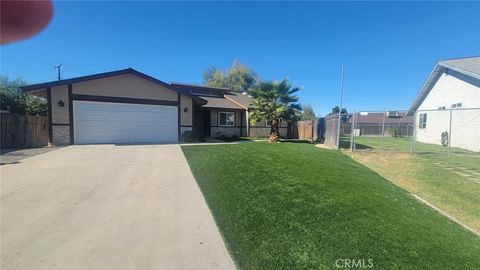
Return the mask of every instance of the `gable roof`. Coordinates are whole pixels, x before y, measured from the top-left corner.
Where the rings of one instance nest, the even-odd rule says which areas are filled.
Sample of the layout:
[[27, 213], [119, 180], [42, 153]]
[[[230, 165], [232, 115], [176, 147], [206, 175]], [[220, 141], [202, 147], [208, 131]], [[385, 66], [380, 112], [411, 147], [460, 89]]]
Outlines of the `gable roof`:
[[29, 85], [20, 88], [25, 92], [29, 92], [51, 87], [62, 85], [75, 83], [92, 80], [115, 76], [127, 74], [133, 74], [153, 82], [161, 85], [165, 87], [170, 88], [169, 84], [157, 79], [135, 70], [131, 68], [119, 70], [114, 71], [101, 73], [85, 76], [78, 77], [67, 79], [52, 81], [44, 83]]
[[230, 89], [221, 87], [210, 87], [202, 85], [185, 83], [175, 82], [170, 82], [170, 85], [176, 88], [185, 90], [189, 91], [193, 89], [198, 90], [196, 89], [215, 90], [223, 92], [227, 92], [231, 91]]
[[467, 76], [480, 80], [480, 57], [469, 57], [467, 58], [463, 58], [447, 60], [440, 61], [437, 63], [419, 92], [415, 98], [409, 110], [409, 115], [412, 115], [418, 108], [430, 92], [433, 86], [440, 76], [448, 70], [452, 70]]
[[438, 62], [439, 65], [447, 68], [464, 74], [475, 78], [480, 79], [480, 57], [469, 57], [471, 58], [466, 58], [456, 59], [446, 60]]
[[229, 93], [225, 93], [224, 96], [225, 98], [230, 100], [239, 105], [245, 109], [251, 108], [252, 107], [253, 99], [252, 97], [245, 93], [237, 93], [231, 92]]
[[43, 83], [24, 86], [19, 88], [24, 92], [32, 92], [40, 90], [51, 87], [63, 85], [104, 78], [121, 75], [128, 74], [132, 74], [154, 83], [160, 85], [169, 89], [185, 95], [189, 96], [193, 99], [199, 103], [204, 104], [205, 101], [193, 95], [186, 91], [173, 87], [169, 84], [160, 80], [140, 72], [132, 68], [125, 69], [108, 72], [100, 73], [92, 75], [77, 77], [73, 78], [54, 81]]
[[214, 108], [227, 109], [244, 110], [244, 108], [228, 99], [227, 99], [223, 97], [201, 96], [200, 98], [201, 98], [207, 102], [207, 103], [202, 105], [203, 108]]
[[209, 90], [220, 91], [223, 97], [218, 97], [211, 95], [201, 94], [197, 95], [208, 102], [201, 107], [210, 108], [222, 108], [243, 109], [247, 109], [251, 107], [252, 101], [252, 97], [246, 94], [240, 93], [236, 93], [227, 88], [216, 87], [212, 87], [195, 84], [182, 83], [176, 82], [171, 82], [170, 85], [175, 88], [183, 91], [190, 92], [193, 90]]

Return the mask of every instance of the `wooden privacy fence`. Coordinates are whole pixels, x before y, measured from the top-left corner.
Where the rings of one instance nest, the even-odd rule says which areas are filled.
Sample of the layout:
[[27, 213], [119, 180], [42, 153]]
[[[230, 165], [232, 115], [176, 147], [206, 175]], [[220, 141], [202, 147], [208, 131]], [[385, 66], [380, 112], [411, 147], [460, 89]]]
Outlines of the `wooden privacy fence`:
[[1, 121], [0, 126], [0, 133], [1, 137], [0, 144], [1, 149], [8, 148], [36, 147], [47, 146], [49, 141], [48, 130], [48, 120], [47, 116], [33, 116], [27, 115], [25, 116], [13, 114], [8, 114], [2, 113], [0, 116]]
[[289, 122], [287, 128], [287, 138], [292, 139], [298, 139], [298, 128], [297, 123]]
[[297, 123], [298, 135], [298, 139], [302, 140], [306, 140], [313, 141], [314, 129], [313, 121], [298, 121]]

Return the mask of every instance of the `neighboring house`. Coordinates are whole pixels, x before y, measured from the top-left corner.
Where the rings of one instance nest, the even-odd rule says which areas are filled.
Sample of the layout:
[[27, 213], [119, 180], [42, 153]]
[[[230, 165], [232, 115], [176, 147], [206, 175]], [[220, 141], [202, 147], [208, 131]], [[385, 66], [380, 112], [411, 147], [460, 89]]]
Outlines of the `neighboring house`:
[[[251, 109], [251, 98], [247, 95], [230, 92], [228, 89], [178, 83], [167, 83], [130, 68], [122, 70], [26, 86], [21, 89], [27, 93], [46, 98], [48, 102], [49, 130], [50, 142], [56, 145], [98, 143], [160, 143], [180, 141], [184, 132], [194, 130], [201, 136], [268, 136], [270, 129], [266, 123], [249, 124], [248, 113]], [[284, 128], [283, 136], [286, 136], [286, 124]]]
[[408, 116], [406, 112], [390, 111], [388, 112], [361, 112], [349, 115], [347, 123], [344, 127], [348, 129], [348, 133], [350, 132], [352, 123], [355, 119], [356, 136], [381, 136], [382, 134], [389, 135], [393, 135], [393, 128], [399, 131], [401, 136], [411, 136], [413, 133], [413, 116]]
[[[435, 144], [447, 144], [449, 139], [452, 147], [457, 147], [473, 151], [480, 151], [480, 57], [471, 57], [441, 61], [437, 63], [427, 80], [416, 97], [410, 109], [409, 115], [415, 115], [416, 131], [416, 135], [417, 141]], [[444, 137], [442, 142], [442, 133]]]

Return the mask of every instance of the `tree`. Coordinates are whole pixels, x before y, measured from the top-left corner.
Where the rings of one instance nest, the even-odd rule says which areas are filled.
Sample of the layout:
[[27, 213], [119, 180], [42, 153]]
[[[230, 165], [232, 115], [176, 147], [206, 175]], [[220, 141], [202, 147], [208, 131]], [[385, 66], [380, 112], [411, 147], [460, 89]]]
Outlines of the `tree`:
[[301, 116], [301, 120], [311, 120], [311, 121], [316, 119], [316, 117], [315, 113], [313, 109], [310, 105], [305, 105], [304, 107], [303, 105], [303, 110]]
[[226, 86], [226, 80], [224, 72], [215, 68], [216, 67], [212, 67], [204, 71], [203, 76], [204, 85], [206, 86], [213, 87], [220, 87], [225, 88]]
[[271, 128], [269, 142], [277, 142], [280, 136], [279, 131], [279, 120], [289, 121], [297, 117], [301, 109], [300, 104], [296, 103], [298, 101], [298, 97], [293, 94], [297, 92], [301, 89], [298, 87], [293, 87], [286, 79], [279, 82], [261, 82], [249, 92], [254, 99], [252, 105], [254, 108], [250, 115], [250, 119], [254, 122], [271, 121]]
[[[341, 115], [341, 119], [344, 123], [348, 118], [348, 113], [346, 108], [342, 108]], [[338, 114], [340, 109], [339, 110], [339, 106], [336, 106], [332, 108], [332, 112], [327, 115], [333, 115]]]
[[221, 87], [230, 89], [235, 92], [247, 92], [256, 84], [257, 80], [257, 76], [253, 69], [250, 68], [245, 65], [241, 64], [239, 60], [235, 60], [230, 68], [226, 71], [222, 71], [214, 67], [212, 67], [204, 71], [203, 78], [203, 84], [207, 86], [214, 87]]
[[235, 60], [228, 72], [226, 78], [226, 82], [227, 88], [233, 89], [232, 91], [241, 93], [242, 92], [246, 92], [252, 88], [256, 84], [257, 76], [254, 71], [250, 68], [240, 63], [239, 60]]
[[30, 115], [34, 115], [45, 116], [48, 114], [48, 103], [46, 99], [31, 95], [26, 95], [25, 93], [26, 99], [26, 104], [25, 102], [26, 108], [26, 113]]
[[23, 93], [19, 87], [26, 85], [26, 83], [23, 79], [10, 80], [5, 76], [0, 76], [0, 91], [1, 109], [14, 113], [22, 115], [28, 114], [33, 115], [47, 115], [47, 102], [45, 99]]

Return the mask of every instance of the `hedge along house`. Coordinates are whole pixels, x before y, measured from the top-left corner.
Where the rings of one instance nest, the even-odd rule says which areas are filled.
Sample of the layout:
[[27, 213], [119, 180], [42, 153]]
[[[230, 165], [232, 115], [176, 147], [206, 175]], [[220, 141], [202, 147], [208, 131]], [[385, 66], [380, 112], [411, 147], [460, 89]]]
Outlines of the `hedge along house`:
[[[207, 87], [184, 84], [169, 84], [130, 68], [122, 70], [26, 86], [21, 89], [27, 93], [46, 98], [48, 102], [49, 132], [49, 141], [55, 145], [102, 143], [170, 143], [180, 141], [184, 132], [195, 130], [200, 136], [248, 136], [250, 132], [248, 114], [251, 99], [246, 95], [231, 93], [228, 89]], [[269, 127], [263, 126], [268, 131], [265, 136], [269, 134]]]

